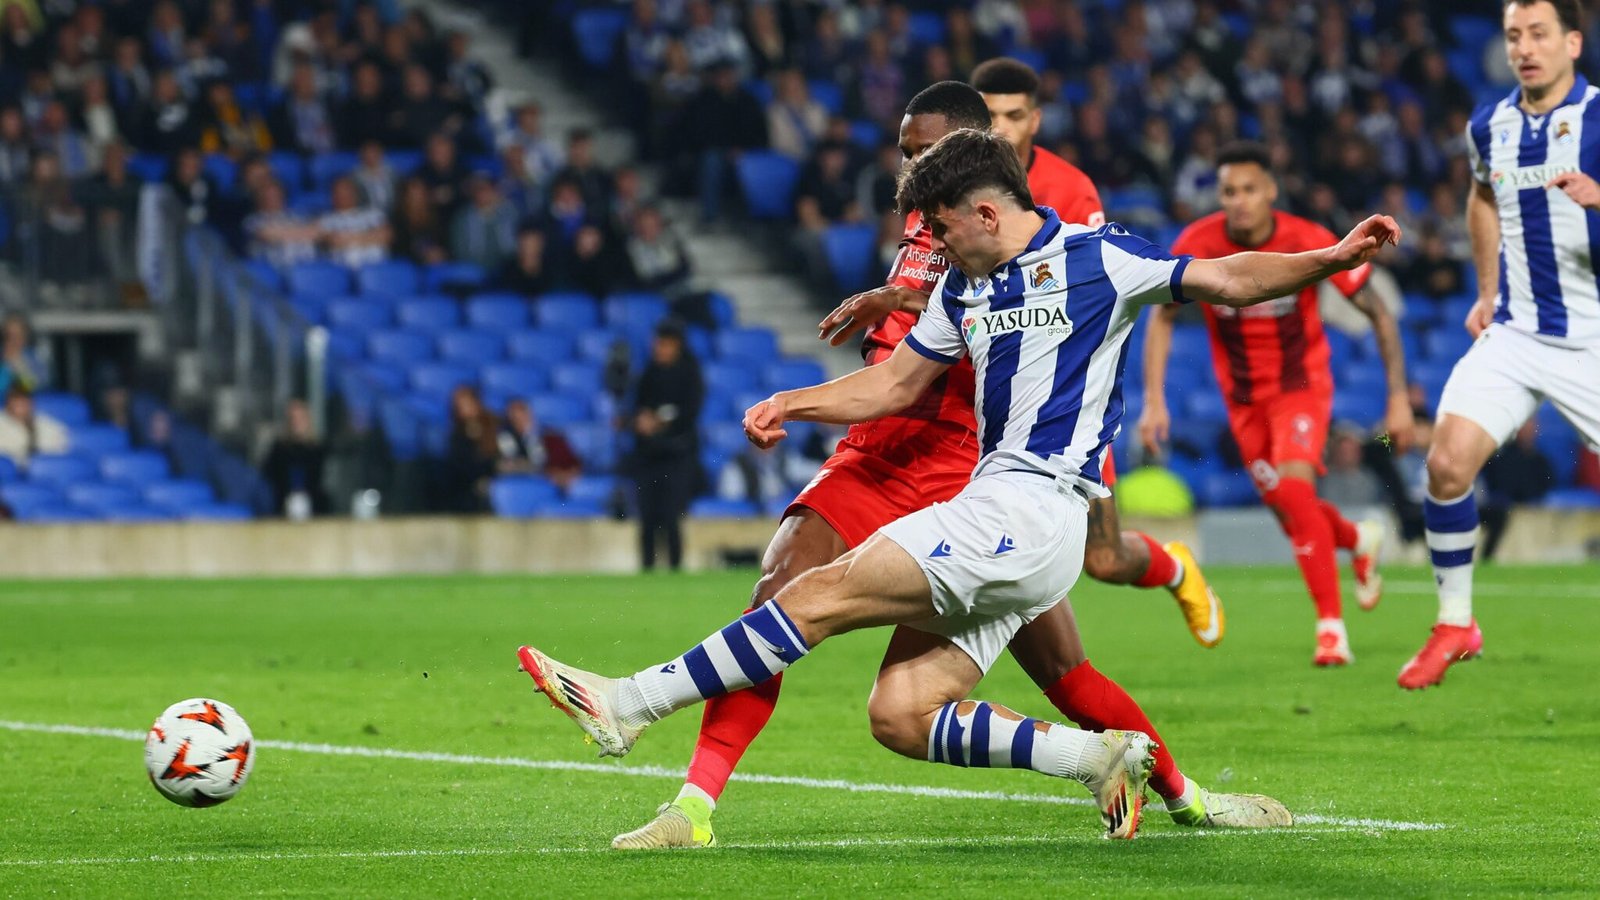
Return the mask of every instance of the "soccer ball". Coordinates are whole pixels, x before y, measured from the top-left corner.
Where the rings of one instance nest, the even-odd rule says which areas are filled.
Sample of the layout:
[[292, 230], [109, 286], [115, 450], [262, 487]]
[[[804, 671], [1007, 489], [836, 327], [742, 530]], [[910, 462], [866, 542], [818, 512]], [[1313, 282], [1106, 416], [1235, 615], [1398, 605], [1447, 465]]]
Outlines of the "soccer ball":
[[205, 807], [217, 805], [233, 797], [245, 784], [255, 760], [252, 732], [241, 716], [228, 704], [213, 699], [193, 698], [171, 705], [154, 722], [146, 738], [144, 758], [149, 779], [161, 795], [182, 806]]

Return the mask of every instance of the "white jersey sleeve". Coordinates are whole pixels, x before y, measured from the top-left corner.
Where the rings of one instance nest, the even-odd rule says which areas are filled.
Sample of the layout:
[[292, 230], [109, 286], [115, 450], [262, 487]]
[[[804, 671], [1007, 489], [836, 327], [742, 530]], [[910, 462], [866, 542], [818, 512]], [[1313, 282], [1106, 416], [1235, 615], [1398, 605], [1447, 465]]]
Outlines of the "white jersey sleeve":
[[967, 354], [967, 346], [962, 337], [960, 320], [964, 306], [945, 297], [945, 288], [949, 275], [948, 271], [940, 276], [929, 296], [926, 306], [904, 342], [923, 357], [952, 366]]
[[1467, 156], [1472, 176], [1479, 184], [1488, 185], [1492, 184], [1492, 177], [1490, 163], [1482, 154], [1473, 133], [1475, 125], [1470, 121], [1465, 128], [1466, 138]]
[[1157, 246], [1114, 223], [1104, 227], [1100, 241], [1103, 266], [1119, 297], [1125, 302], [1138, 305], [1153, 305], [1191, 302], [1182, 292], [1182, 275], [1192, 258], [1186, 255], [1172, 256]]

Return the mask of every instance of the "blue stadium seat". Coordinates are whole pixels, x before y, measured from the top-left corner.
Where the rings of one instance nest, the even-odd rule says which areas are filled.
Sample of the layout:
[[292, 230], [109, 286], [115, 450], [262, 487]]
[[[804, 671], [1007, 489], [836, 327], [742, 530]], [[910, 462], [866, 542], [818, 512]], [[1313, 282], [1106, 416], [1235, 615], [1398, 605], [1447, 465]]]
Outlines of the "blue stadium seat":
[[786, 390], [819, 384], [826, 380], [826, 372], [820, 364], [810, 360], [780, 360], [766, 366], [762, 374], [762, 386], [773, 391]]
[[457, 302], [447, 296], [412, 296], [400, 302], [395, 308], [397, 320], [402, 327], [428, 332], [436, 332], [456, 327], [460, 319], [460, 310]]
[[357, 271], [356, 278], [360, 293], [364, 295], [395, 298], [414, 294], [420, 287], [420, 277], [415, 266], [410, 262], [398, 260], [390, 260], [365, 266]]
[[527, 325], [529, 316], [529, 301], [514, 294], [493, 293], [474, 295], [466, 304], [466, 320], [471, 327], [503, 332], [521, 329]]
[[507, 339], [508, 354], [511, 359], [546, 364], [552, 364], [572, 357], [572, 342], [569, 336], [556, 334], [535, 330], [524, 330], [511, 333]]
[[238, 168], [233, 160], [220, 154], [213, 153], [205, 155], [202, 165], [202, 172], [211, 179], [217, 190], [223, 193], [232, 193], [237, 179]]
[[349, 293], [351, 284], [350, 273], [344, 267], [321, 261], [307, 261], [292, 265], [287, 274], [287, 283], [291, 293], [302, 294], [315, 294], [325, 296], [341, 296]]
[[195, 521], [244, 521], [254, 518], [250, 508], [242, 504], [217, 502], [209, 502], [192, 506], [179, 511], [185, 519]]
[[826, 109], [830, 117], [842, 115], [844, 109], [844, 93], [841, 87], [832, 81], [822, 80], [812, 80], [807, 83], [811, 98]]
[[428, 335], [406, 330], [385, 330], [371, 333], [367, 339], [368, 356], [372, 359], [404, 365], [433, 359], [434, 340]]
[[714, 292], [709, 295], [708, 302], [712, 319], [718, 329], [732, 326], [737, 323], [737, 315], [735, 306], [732, 300], [722, 293]]
[[329, 340], [328, 347], [330, 356], [337, 360], [357, 360], [365, 357], [366, 345], [366, 332], [350, 328], [330, 327], [328, 335]]
[[327, 324], [327, 309], [328, 303], [325, 298], [315, 295], [296, 295], [288, 298], [287, 302], [294, 313], [298, 315], [305, 325], [314, 325]]
[[869, 224], [842, 224], [828, 227], [823, 233], [822, 239], [825, 257], [836, 288], [843, 293], [853, 293], [863, 289], [875, 280], [877, 251], [876, 228]]
[[549, 379], [543, 367], [513, 362], [509, 363], [489, 363], [480, 369], [481, 382], [485, 392], [512, 397], [532, 397], [548, 389]]
[[653, 293], [620, 293], [608, 296], [603, 304], [603, 321], [608, 327], [631, 330], [641, 327], [651, 328], [668, 313], [668, 303], [664, 297]]
[[210, 485], [197, 479], [173, 479], [146, 484], [143, 489], [143, 499], [149, 506], [181, 512], [189, 508], [214, 502], [214, 495]]
[[702, 360], [700, 364], [703, 379], [708, 392], [721, 390], [731, 392], [742, 386], [749, 386], [752, 380], [761, 370], [753, 370], [741, 360], [730, 361]]
[[588, 397], [599, 393], [606, 388], [601, 379], [601, 368], [593, 363], [569, 362], [558, 363], [550, 368], [550, 390], [578, 397]]
[[693, 518], [740, 518], [753, 517], [760, 514], [760, 510], [754, 503], [744, 500], [725, 500], [713, 497], [703, 497], [692, 502], [689, 509], [689, 516]]
[[[574, 348], [576, 358], [580, 361], [603, 365], [609, 357], [613, 345], [620, 341], [628, 345], [628, 337], [608, 331], [595, 329], [581, 332], [577, 335], [575, 340], [567, 336], [568, 343]], [[642, 346], [630, 345], [630, 350], [636, 360], [643, 357]]]
[[924, 47], [944, 43], [944, 17], [935, 12], [916, 12], [911, 14], [911, 39], [913, 43]]
[[50, 485], [58, 487], [95, 480], [97, 475], [97, 466], [93, 461], [82, 456], [69, 454], [56, 454], [36, 455], [29, 461], [28, 470], [29, 481], [39, 484]]
[[627, 22], [628, 11], [620, 6], [606, 7], [586, 7], [574, 12], [571, 21], [573, 36], [580, 56], [588, 66], [594, 69], [608, 68], [616, 56], [619, 38]]
[[385, 161], [397, 176], [403, 177], [412, 173], [420, 167], [423, 161], [423, 154], [421, 150], [407, 149], [391, 149], [385, 151]]
[[130, 451], [122, 453], [108, 454], [100, 459], [100, 475], [107, 482], [126, 484], [144, 484], [166, 479], [169, 475], [169, 465], [165, 455], [155, 451]]
[[309, 161], [309, 171], [313, 189], [320, 191], [327, 191], [335, 180], [354, 171], [359, 166], [359, 158], [356, 153], [347, 151], [334, 151], [316, 154]]
[[1364, 427], [1371, 426], [1382, 421], [1386, 410], [1386, 395], [1382, 391], [1376, 392], [1345, 390], [1335, 391], [1332, 407], [1332, 417], [1335, 422], [1343, 421], [1351, 422]]
[[1200, 480], [1199, 488], [1195, 492], [1197, 501], [1203, 506], [1212, 507], [1230, 507], [1255, 505], [1258, 501], [1258, 496], [1250, 476], [1241, 469], [1207, 472]]
[[0, 485], [9, 484], [21, 480], [22, 474], [10, 456], [0, 456]]
[[574, 424], [591, 421], [590, 406], [588, 399], [557, 394], [547, 394], [528, 398], [537, 419], [551, 427], [565, 428]]
[[534, 319], [538, 327], [560, 332], [571, 333], [598, 327], [600, 323], [599, 306], [593, 301], [585, 298], [547, 295], [537, 302], [534, 309]]
[[443, 362], [422, 362], [409, 368], [409, 379], [412, 390], [442, 404], [459, 385], [477, 385], [477, 371], [472, 367], [461, 363]]
[[128, 164], [129, 172], [145, 182], [159, 183], [164, 180], [168, 169], [168, 161], [165, 155], [154, 153], [138, 153], [130, 158]]
[[248, 259], [239, 261], [240, 271], [249, 278], [255, 279], [257, 288], [269, 291], [280, 291], [284, 286], [284, 280], [282, 274], [270, 263], [263, 260]]
[[174, 520], [176, 516], [173, 512], [135, 502], [130, 503], [105, 505], [96, 509], [103, 521], [129, 523], [143, 523]]
[[761, 78], [749, 78], [742, 83], [742, 88], [753, 97], [762, 108], [766, 108], [772, 104], [775, 92], [771, 82]]
[[472, 329], [460, 329], [443, 332], [438, 337], [438, 351], [440, 359], [476, 366], [500, 360], [504, 356], [505, 346], [503, 332]]
[[[608, 423], [567, 425], [562, 431], [586, 470], [591, 473], [608, 472], [615, 468], [618, 457], [618, 436]], [[582, 477], [579, 482], [592, 480], [598, 476], [591, 475]], [[572, 490], [577, 491], [577, 484]]]
[[883, 142], [884, 135], [882, 129], [874, 122], [870, 120], [855, 120], [850, 125], [850, 137], [853, 144], [862, 150], [870, 152], [875, 151]]
[[390, 396], [381, 399], [378, 404], [379, 421], [395, 460], [404, 461], [414, 459], [420, 455], [422, 444], [421, 421], [418, 415], [403, 397]]
[[488, 279], [487, 273], [478, 264], [467, 262], [445, 262], [431, 265], [424, 271], [423, 282], [424, 289], [431, 292], [447, 289], [477, 289], [486, 283]]
[[1362, 361], [1348, 364], [1334, 373], [1337, 393], [1350, 393], [1369, 394], [1384, 398], [1387, 390], [1387, 377], [1381, 366]]
[[563, 498], [552, 502], [536, 504], [531, 517], [543, 519], [587, 519], [603, 517], [606, 513], [605, 507], [600, 503]]
[[1426, 333], [1423, 338], [1423, 350], [1429, 360], [1454, 364], [1471, 347], [1472, 339], [1462, 327], [1440, 327]]
[[1226, 421], [1228, 412], [1226, 404], [1220, 392], [1210, 387], [1186, 384], [1180, 381], [1168, 388], [1175, 405], [1182, 409], [1185, 416], [1206, 422]]
[[66, 501], [60, 489], [53, 484], [33, 482], [14, 482], [0, 485], [0, 498], [19, 518], [23, 516], [25, 511], [43, 506], [64, 505]]
[[126, 450], [130, 444], [127, 432], [112, 425], [78, 425], [72, 429], [69, 436], [69, 445], [74, 453], [92, 456], [96, 456], [106, 453]]
[[365, 380], [366, 383], [384, 392], [402, 392], [408, 383], [408, 377], [404, 368], [390, 363], [370, 362], [348, 369], [352, 374]]
[[778, 357], [778, 341], [771, 331], [761, 328], [735, 328], [719, 331], [713, 335], [713, 344], [717, 357], [724, 361], [738, 359], [757, 361], [762, 363]]
[[559, 491], [554, 484], [543, 478], [531, 476], [509, 476], [494, 479], [490, 485], [490, 504], [496, 515], [508, 518], [529, 518], [534, 516], [540, 507], [550, 505], [560, 501]]
[[389, 304], [367, 297], [341, 297], [327, 302], [325, 310], [326, 319], [330, 326], [358, 331], [372, 331], [388, 327], [392, 323], [394, 310]]
[[68, 499], [73, 505], [83, 508], [98, 511], [111, 507], [140, 504], [140, 492], [126, 485], [89, 482], [68, 486], [65, 492]]
[[50, 416], [70, 428], [89, 423], [90, 411], [86, 400], [79, 395], [62, 392], [40, 392], [33, 396], [35, 411]]
[[99, 521], [99, 516], [94, 512], [69, 505], [63, 502], [58, 504], [42, 504], [30, 507], [14, 508], [20, 521], [44, 524], [67, 524]]
[[742, 154], [737, 162], [737, 173], [747, 211], [752, 218], [787, 220], [793, 215], [793, 197], [799, 175], [799, 166], [794, 160], [773, 151], [755, 151]]
[[290, 151], [276, 151], [268, 154], [268, 164], [276, 177], [290, 194], [295, 194], [304, 188], [306, 183], [305, 172], [306, 166], [303, 158], [297, 153]]
[[1571, 488], [1559, 488], [1548, 493], [1541, 503], [1546, 507], [1553, 509], [1600, 509], [1600, 491], [1585, 487], [1573, 487]]
[[745, 450], [749, 445], [741, 423], [734, 421], [725, 421], [708, 424], [701, 430], [705, 445], [729, 457], [736, 456]]

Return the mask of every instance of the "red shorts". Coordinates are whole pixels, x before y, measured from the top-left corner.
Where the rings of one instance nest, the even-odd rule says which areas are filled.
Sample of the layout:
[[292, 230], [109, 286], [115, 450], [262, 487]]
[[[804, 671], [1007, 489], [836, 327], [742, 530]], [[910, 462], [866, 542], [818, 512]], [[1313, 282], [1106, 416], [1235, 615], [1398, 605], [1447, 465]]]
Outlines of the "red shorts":
[[1332, 392], [1301, 392], [1284, 393], [1252, 404], [1228, 404], [1230, 424], [1246, 468], [1261, 482], [1259, 470], [1263, 464], [1275, 469], [1287, 462], [1303, 462], [1312, 465], [1319, 475], [1325, 472], [1323, 454], [1331, 416]]
[[1107, 445], [1101, 467], [1101, 474], [1102, 482], [1106, 488], [1110, 489], [1114, 487], [1117, 477], [1112, 450], [1110, 446]]
[[784, 512], [787, 517], [802, 507], [810, 508], [829, 524], [849, 548], [855, 548], [883, 526], [932, 504], [950, 500], [969, 483], [974, 465], [971, 449], [933, 450], [919, 455], [914, 466], [906, 467], [888, 463], [882, 457], [853, 448], [837, 450]]

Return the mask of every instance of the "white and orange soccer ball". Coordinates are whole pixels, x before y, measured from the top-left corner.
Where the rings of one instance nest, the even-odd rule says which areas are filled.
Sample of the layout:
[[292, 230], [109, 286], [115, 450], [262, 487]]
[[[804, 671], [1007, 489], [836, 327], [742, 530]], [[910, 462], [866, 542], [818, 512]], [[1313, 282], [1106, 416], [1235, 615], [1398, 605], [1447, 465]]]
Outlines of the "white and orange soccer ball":
[[157, 718], [146, 738], [144, 758], [149, 778], [159, 793], [173, 802], [187, 807], [205, 807], [217, 805], [233, 797], [244, 786], [255, 761], [255, 749], [251, 730], [241, 716], [228, 704], [213, 699], [195, 698], [173, 704]]

